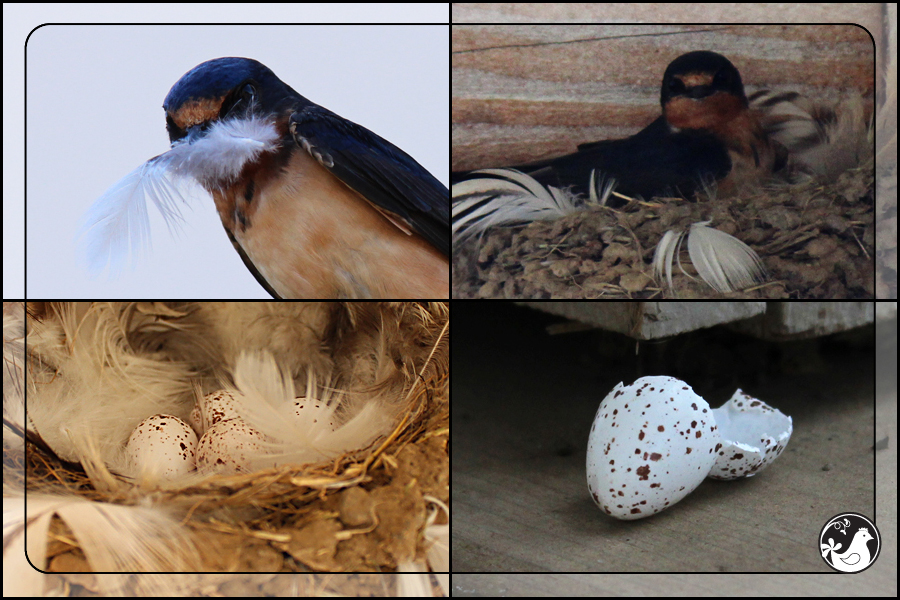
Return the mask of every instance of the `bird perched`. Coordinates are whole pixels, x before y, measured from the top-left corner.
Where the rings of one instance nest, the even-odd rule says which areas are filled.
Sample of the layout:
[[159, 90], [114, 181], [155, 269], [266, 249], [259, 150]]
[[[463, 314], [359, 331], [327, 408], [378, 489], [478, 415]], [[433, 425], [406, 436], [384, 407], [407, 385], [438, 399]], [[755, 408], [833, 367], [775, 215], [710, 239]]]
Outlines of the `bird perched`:
[[185, 74], [170, 90], [163, 103], [172, 150], [151, 159], [118, 183], [94, 204], [84, 221], [89, 259], [96, 269], [122, 259], [129, 245], [140, 249], [148, 238], [146, 201], [151, 199], [169, 223], [181, 216], [175, 202], [195, 182], [212, 197], [226, 232], [243, 261], [262, 286], [276, 298], [447, 298], [449, 294], [449, 193], [446, 187], [409, 155], [376, 134], [304, 98], [257, 60], [231, 57], [206, 61]]
[[[637, 134], [625, 139], [593, 142], [580, 145], [577, 152], [564, 156], [511, 167], [528, 175], [541, 184], [586, 195], [590, 192], [592, 175], [615, 179], [615, 189], [623, 194], [648, 198], [666, 195], [691, 196], [702, 184], [717, 181], [719, 191], [729, 191], [737, 187], [761, 181], [783, 165], [786, 157], [783, 148], [769, 139], [756, 114], [749, 106], [739, 72], [725, 56], [710, 51], [696, 51], [682, 55], [670, 63], [664, 74], [661, 90], [662, 115]], [[465, 174], [454, 174], [453, 184], [471, 177]]]

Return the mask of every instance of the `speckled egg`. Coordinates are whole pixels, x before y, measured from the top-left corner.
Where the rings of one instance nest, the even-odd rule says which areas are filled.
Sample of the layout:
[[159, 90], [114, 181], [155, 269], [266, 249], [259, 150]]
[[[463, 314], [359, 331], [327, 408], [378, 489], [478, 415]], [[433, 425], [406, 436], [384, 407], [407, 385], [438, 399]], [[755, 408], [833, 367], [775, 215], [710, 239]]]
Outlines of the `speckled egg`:
[[722, 439], [722, 446], [719, 450], [716, 462], [709, 474], [709, 478], [727, 480], [753, 476], [768, 466], [782, 453], [788, 442], [792, 433], [792, 419], [761, 401], [748, 395], [738, 389], [727, 403], [712, 411]]
[[188, 424], [175, 416], [159, 414], [149, 417], [140, 422], [130, 435], [126, 445], [126, 453], [130, 459], [134, 474], [137, 478], [148, 477], [158, 477], [168, 480], [172, 480], [187, 474], [194, 469], [198, 441], [195, 433]]
[[212, 472], [228, 474], [249, 470], [251, 459], [259, 456], [263, 451], [264, 435], [241, 419], [230, 419], [217, 422], [208, 428], [200, 440], [197, 452], [197, 469], [203, 472]]
[[194, 404], [188, 418], [188, 423], [199, 437], [205, 432], [202, 412], [200, 408], [200, 402]]
[[234, 391], [223, 389], [206, 395], [200, 402], [199, 405], [201, 413], [201, 426], [204, 432], [214, 425], [221, 421], [237, 418], [240, 416], [236, 408], [237, 400]]
[[337, 405], [328, 406], [325, 402], [315, 398], [297, 397], [294, 402], [294, 412], [298, 419], [298, 424], [305, 424], [308, 428], [310, 432], [315, 431], [321, 431], [330, 432], [336, 429], [334, 412]]
[[717, 458], [721, 440], [709, 405], [684, 382], [669, 376], [647, 376], [639, 379], [630, 385], [618, 384], [605, 398], [597, 411], [590, 433], [587, 452], [587, 477], [589, 490], [596, 504], [608, 515], [625, 520], [639, 519], [653, 515], [675, 504], [691, 492], [706, 478]]

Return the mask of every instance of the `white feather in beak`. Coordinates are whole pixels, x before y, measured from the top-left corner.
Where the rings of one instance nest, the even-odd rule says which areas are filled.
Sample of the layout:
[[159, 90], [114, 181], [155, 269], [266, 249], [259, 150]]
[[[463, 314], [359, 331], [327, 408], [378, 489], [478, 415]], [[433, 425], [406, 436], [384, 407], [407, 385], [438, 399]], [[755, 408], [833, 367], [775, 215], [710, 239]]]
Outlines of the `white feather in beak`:
[[253, 116], [247, 119], [230, 119], [212, 124], [206, 132], [193, 131], [183, 141], [175, 142], [171, 150], [149, 160], [116, 183], [94, 203], [82, 220], [80, 236], [90, 270], [96, 275], [109, 264], [111, 274], [117, 273], [129, 252], [135, 257], [149, 246], [150, 231], [147, 203], [152, 201], [172, 233], [182, 219], [179, 201], [186, 204], [189, 197], [207, 195], [200, 186], [207, 190], [226, 185], [237, 177], [247, 163], [256, 159], [261, 153], [274, 151], [279, 147], [280, 137], [273, 123]]

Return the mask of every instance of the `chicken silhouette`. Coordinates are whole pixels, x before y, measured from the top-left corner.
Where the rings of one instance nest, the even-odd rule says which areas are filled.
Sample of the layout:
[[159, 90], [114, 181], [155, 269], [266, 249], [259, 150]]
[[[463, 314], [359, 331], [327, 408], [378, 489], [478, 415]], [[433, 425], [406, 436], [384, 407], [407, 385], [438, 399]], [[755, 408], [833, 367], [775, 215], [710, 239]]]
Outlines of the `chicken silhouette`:
[[841, 548], [842, 544], [835, 544], [832, 537], [828, 539], [829, 544], [827, 546], [823, 544], [823, 558], [830, 550], [832, 554], [831, 564], [837, 569], [843, 572], [855, 572], [860, 570], [868, 565], [871, 559], [869, 550], [867, 546], [867, 541], [874, 539], [867, 528], [860, 528], [858, 532], [854, 535], [849, 547], [845, 552], [841, 553], [835, 552]]

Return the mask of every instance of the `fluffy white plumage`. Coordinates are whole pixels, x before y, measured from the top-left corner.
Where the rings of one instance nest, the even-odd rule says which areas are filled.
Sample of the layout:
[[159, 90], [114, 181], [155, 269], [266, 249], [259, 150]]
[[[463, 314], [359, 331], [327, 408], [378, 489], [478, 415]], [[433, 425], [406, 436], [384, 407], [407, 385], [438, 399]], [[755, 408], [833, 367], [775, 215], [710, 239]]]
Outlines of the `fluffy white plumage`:
[[[243, 420], [266, 436], [262, 450], [250, 458], [251, 466], [257, 469], [287, 464], [304, 464], [332, 458], [345, 452], [366, 447], [379, 436], [389, 432], [394, 423], [394, 403], [382, 402], [377, 397], [335, 389], [328, 380], [320, 381], [315, 372], [310, 372], [304, 389], [296, 392], [292, 378], [281, 371], [270, 353], [248, 354], [239, 356], [234, 373], [235, 385], [239, 389], [237, 411]], [[294, 411], [294, 400], [298, 395], [317, 400], [329, 407], [328, 415], [334, 415], [336, 428], [332, 429], [327, 414], [301, 411], [298, 416]]]
[[215, 122], [206, 133], [192, 133], [184, 140], [173, 145], [172, 149], [149, 160], [108, 189], [92, 206], [82, 220], [80, 237], [90, 270], [96, 275], [109, 264], [111, 274], [118, 272], [129, 253], [136, 256], [149, 247], [150, 229], [147, 202], [151, 201], [164, 219], [171, 233], [177, 228], [182, 219], [180, 203], [187, 203], [187, 198], [208, 196], [199, 185], [207, 188], [223, 186], [234, 180], [247, 162], [254, 160], [260, 154], [278, 149], [280, 136], [272, 123], [256, 117]]

